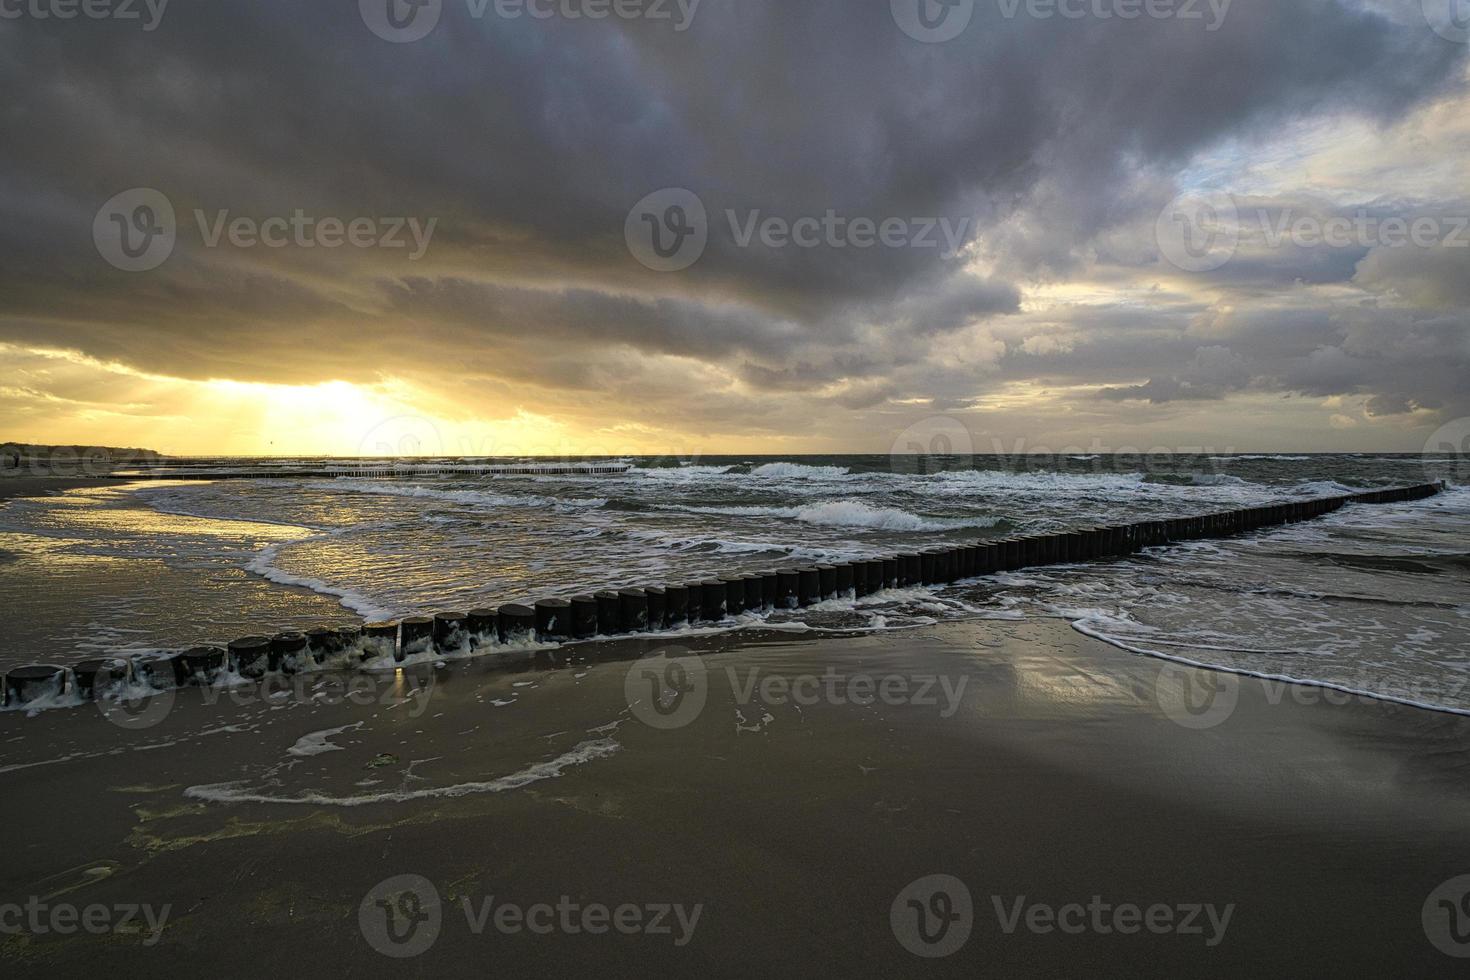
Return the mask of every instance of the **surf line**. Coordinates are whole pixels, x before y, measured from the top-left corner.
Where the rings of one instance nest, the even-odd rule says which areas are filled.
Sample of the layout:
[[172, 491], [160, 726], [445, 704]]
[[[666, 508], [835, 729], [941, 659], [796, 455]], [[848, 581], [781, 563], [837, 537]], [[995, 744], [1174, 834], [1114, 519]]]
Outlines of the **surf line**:
[[1442, 493], [1444, 483], [1423, 484], [1291, 501], [1192, 516], [949, 544], [920, 551], [722, 576], [698, 581], [628, 588], [479, 609], [415, 616], [357, 626], [241, 637], [223, 646], [201, 646], [151, 657], [88, 660], [72, 666], [30, 665], [12, 669], [5, 677], [3, 706], [22, 708], [39, 703], [94, 700], [118, 685], [129, 691], [167, 691], [190, 685], [213, 686], [222, 674], [256, 681], [271, 675], [372, 665], [404, 665], [506, 650], [532, 650], [571, 641], [738, 623], [743, 614], [809, 607], [828, 600], [861, 598], [886, 590], [938, 585], [1026, 568], [1104, 560], [1193, 540], [1229, 537], [1322, 517], [1350, 505], [1413, 502]]

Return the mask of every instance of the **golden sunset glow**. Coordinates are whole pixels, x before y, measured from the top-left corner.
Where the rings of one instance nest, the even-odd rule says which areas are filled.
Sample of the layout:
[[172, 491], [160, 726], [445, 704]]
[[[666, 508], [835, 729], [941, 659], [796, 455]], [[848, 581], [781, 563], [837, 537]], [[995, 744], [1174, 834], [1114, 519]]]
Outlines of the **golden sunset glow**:
[[[600, 441], [597, 433], [575, 431], [543, 416], [515, 408], [504, 418], [456, 419], [437, 396], [396, 380], [370, 386], [334, 380], [313, 385], [290, 385], [217, 380], [198, 381], [145, 373], [66, 351], [0, 345], [0, 355], [20, 368], [0, 390], [0, 397], [20, 407], [22, 436], [29, 441], [105, 445], [139, 445], [185, 455], [524, 455], [591, 453]], [[635, 434], [619, 434], [621, 443], [636, 443]], [[42, 386], [64, 394], [41, 395]], [[95, 398], [103, 391], [111, 397], [105, 403]]]

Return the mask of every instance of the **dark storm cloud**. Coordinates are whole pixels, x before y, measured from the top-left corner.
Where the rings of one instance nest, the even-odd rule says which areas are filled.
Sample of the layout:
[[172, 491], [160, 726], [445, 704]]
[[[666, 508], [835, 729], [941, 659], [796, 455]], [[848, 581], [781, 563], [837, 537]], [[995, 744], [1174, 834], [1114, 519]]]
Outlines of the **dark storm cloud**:
[[1181, 377], [1152, 378], [1145, 384], [1133, 386], [1103, 388], [1098, 393], [1100, 398], [1115, 401], [1144, 400], [1157, 404], [1182, 400], [1214, 400], [1224, 398], [1227, 392], [1245, 387], [1251, 379], [1251, 372], [1246, 360], [1223, 346], [1197, 348], [1192, 363]]
[[[1236, 0], [1218, 32], [1190, 22], [1007, 19], [983, 1], [965, 35], [947, 44], [921, 45], [897, 30], [886, 1], [704, 0], [686, 32], [662, 22], [473, 19], [463, 0], [446, 0], [439, 28], [416, 44], [388, 44], [365, 29], [354, 3], [174, 2], [156, 31], [85, 21], [0, 21], [0, 81], [11, 96], [0, 122], [0, 340], [70, 348], [160, 374], [283, 381], [431, 373], [450, 360], [474, 377], [557, 389], [616, 384], [596, 364], [611, 349], [724, 364], [754, 390], [804, 393], [844, 409], [905, 397], [957, 405], [976, 394], [977, 369], [944, 363], [967, 327], [1021, 318], [1021, 283], [1076, 272], [1090, 257], [1128, 269], [1157, 263], [1152, 246], [1128, 230], [1150, 226], [1179, 166], [1216, 141], [1289, 127], [1305, 115], [1348, 109], [1387, 122], [1448, 91], [1463, 66], [1464, 51], [1405, 19], [1395, 24], [1347, 0]], [[1311, 392], [1377, 391], [1381, 410], [1434, 396], [1408, 379], [1414, 364], [1387, 351], [1373, 313], [1350, 322], [1320, 307], [1233, 311], [1208, 338], [1189, 333], [1207, 313], [1183, 299], [1151, 309], [1093, 310], [1067, 348], [1032, 355], [1002, 338], [984, 355], [997, 374], [1109, 387], [1105, 398], [1213, 398], [1271, 383]], [[1415, 256], [1303, 250], [1294, 256], [1247, 254], [1208, 281], [1255, 299], [1296, 283], [1358, 283], [1439, 307], [1465, 307], [1463, 255]], [[192, 211], [264, 217], [299, 208], [321, 215], [437, 218], [436, 238], [421, 261], [375, 252], [205, 248]], [[758, 216], [944, 220], [1001, 250], [989, 279], [930, 248], [742, 245], [731, 228]], [[132, 186], [155, 186], [171, 199], [181, 222], [177, 252], [156, 272], [127, 275], [102, 263], [91, 241], [92, 216], [109, 196]], [[709, 246], [683, 273], [653, 274], [632, 260], [621, 239], [629, 206], [660, 187], [688, 187], [709, 211]], [[1423, 359], [1441, 359], [1457, 334], [1410, 317]], [[629, 414], [678, 415], [641, 402]]]

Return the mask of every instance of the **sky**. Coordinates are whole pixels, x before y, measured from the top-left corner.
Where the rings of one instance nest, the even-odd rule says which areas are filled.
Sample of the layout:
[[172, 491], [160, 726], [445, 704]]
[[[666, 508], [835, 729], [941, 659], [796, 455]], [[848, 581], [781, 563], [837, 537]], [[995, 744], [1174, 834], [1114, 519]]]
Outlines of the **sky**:
[[1465, 0], [410, 0], [0, 0], [0, 384], [0, 441], [145, 446], [176, 454], [761, 454], [912, 451], [1420, 451], [1432, 433], [1470, 418], [1470, 8]]

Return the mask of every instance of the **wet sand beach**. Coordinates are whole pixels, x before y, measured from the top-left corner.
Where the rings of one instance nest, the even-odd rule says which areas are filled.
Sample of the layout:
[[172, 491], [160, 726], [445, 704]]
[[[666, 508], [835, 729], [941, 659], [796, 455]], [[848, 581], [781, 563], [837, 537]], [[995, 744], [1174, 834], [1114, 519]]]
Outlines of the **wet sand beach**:
[[117, 480], [97, 477], [72, 477], [25, 475], [7, 475], [0, 479], [0, 503], [17, 498], [43, 496], [68, 490], [109, 485], [119, 482]]
[[1254, 973], [1436, 975], [1459, 965], [1425, 933], [1425, 909], [1442, 945], [1461, 951], [1431, 892], [1470, 868], [1469, 718], [1178, 668], [1088, 639], [1059, 621], [970, 621], [882, 635], [820, 636], [768, 632], [562, 647], [506, 664], [480, 659], [367, 680], [328, 675], [273, 692], [185, 693], [110, 717], [92, 708], [0, 717], [0, 787], [7, 844], [0, 870], [0, 903], [137, 909], [133, 922], [101, 933], [0, 935], [8, 975], [75, 974], [95, 966], [124, 977], [184, 970], [225, 977], [291, 974], [538, 975], [596, 964], [607, 974], [1075, 975], [1100, 968], [1142, 976]]

